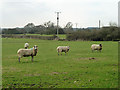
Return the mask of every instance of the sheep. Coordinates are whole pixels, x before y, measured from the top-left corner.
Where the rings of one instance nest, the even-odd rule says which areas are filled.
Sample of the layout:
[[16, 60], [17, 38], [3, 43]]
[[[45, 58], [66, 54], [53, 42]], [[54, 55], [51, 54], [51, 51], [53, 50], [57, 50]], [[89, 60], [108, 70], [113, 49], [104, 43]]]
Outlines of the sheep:
[[68, 46], [58, 46], [57, 48], [58, 56], [60, 52], [62, 56], [62, 52], [65, 52], [65, 56], [68, 51], [69, 51], [70, 47]]
[[25, 43], [24, 46], [25, 49], [28, 49], [29, 45], [28, 43]]
[[30, 49], [19, 49], [17, 52], [19, 58], [18, 59], [20, 63], [20, 58], [25, 57], [31, 56], [32, 58], [32, 63], [33, 61], [33, 56], [37, 56], [36, 55], [38, 51], [38, 48], [37, 47], [39, 46], [35, 45], [34, 46], [34, 47]]
[[102, 48], [102, 44], [92, 44], [91, 46], [92, 52], [95, 50], [100, 51], [101, 53]]

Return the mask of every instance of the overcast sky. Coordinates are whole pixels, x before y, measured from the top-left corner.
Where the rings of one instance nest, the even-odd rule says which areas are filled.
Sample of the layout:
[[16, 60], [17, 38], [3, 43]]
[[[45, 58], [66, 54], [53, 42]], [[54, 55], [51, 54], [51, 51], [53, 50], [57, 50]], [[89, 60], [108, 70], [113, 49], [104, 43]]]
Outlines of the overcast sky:
[[55, 12], [57, 11], [61, 12], [60, 15], [60, 21], [59, 25], [62, 27], [63, 27], [68, 23], [66, 22], [71, 22], [73, 23], [73, 27], [75, 27], [75, 23], [78, 23], [77, 27], [81, 28], [86, 27], [93, 27], [93, 26], [97, 27], [98, 25], [98, 21], [101, 20], [101, 26], [105, 26], [109, 25], [109, 22], [118, 22], [118, 1], [120, 0], [1, 0], [0, 3], [0, 20], [1, 27], [23, 27], [28, 23], [34, 23], [35, 25], [39, 25], [44, 23], [45, 22], [51, 21], [55, 23], [56, 25], [56, 16], [57, 16]]

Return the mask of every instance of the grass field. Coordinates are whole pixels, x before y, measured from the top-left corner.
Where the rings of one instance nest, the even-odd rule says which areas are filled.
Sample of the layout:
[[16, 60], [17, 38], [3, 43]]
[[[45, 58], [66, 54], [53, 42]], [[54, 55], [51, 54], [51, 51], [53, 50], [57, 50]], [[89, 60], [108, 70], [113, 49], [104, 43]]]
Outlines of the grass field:
[[[2, 39], [2, 74], [2, 84], [3, 88], [117, 88], [118, 86], [118, 43], [116, 42], [108, 41], [110, 42], [104, 41], [99, 42], [89, 41], [52, 41], [44, 40], [24, 39], [13, 39], [7, 38], [9, 39]], [[31, 48], [34, 44], [38, 45], [38, 53], [36, 57], [34, 57], [34, 62], [31, 61], [31, 57], [26, 57], [22, 58], [20, 63], [18, 62], [17, 51], [19, 48], [23, 48], [25, 42], [29, 42]], [[58, 56], [56, 51], [56, 47], [60, 45], [70, 45], [70, 50], [69, 52], [65, 57], [64, 52], [62, 56]], [[102, 43], [103, 47], [103, 49], [101, 53], [96, 51], [92, 53], [90, 47], [92, 43]], [[96, 59], [89, 60], [90, 57], [94, 57]]]
[[[43, 35], [37, 34], [27, 34], [25, 35], [30, 35], [41, 36], [52, 36], [54, 35], [49, 35], [41, 34]], [[59, 34], [59, 36], [58, 34], [59, 38], [64, 39], [66, 39], [66, 34]], [[16, 34], [19, 35], [23, 35], [25, 34]]]

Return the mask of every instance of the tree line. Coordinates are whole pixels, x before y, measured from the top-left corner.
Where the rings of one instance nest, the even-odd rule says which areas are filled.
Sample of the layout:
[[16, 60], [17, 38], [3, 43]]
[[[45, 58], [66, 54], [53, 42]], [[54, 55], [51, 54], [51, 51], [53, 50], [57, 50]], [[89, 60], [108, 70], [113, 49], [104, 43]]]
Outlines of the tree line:
[[[66, 39], [69, 40], [84, 40], [99, 41], [107, 41], [116, 40], [120, 40], [120, 27], [119, 29], [115, 23], [110, 23], [109, 25], [111, 26], [107, 27], [103, 27], [99, 29], [81, 29], [73, 30], [73, 29], [72, 25], [73, 26], [72, 22], [68, 22], [65, 26], [66, 27], [62, 28], [59, 25], [59, 34], [66, 34]], [[42, 25], [35, 26], [33, 23], [29, 23], [22, 28], [14, 28], [2, 29], [2, 34], [42, 34], [40, 35], [45, 34], [49, 35], [51, 34], [56, 35], [57, 33], [57, 27], [53, 22], [49, 21], [47, 22], [46, 22]]]
[[111, 27], [102, 27], [101, 29], [95, 30], [94, 29], [92, 30], [87, 29], [89, 30], [79, 30], [74, 32], [70, 34], [67, 34], [67, 40], [82, 40], [97, 41], [119, 41], [120, 39], [120, 28], [113, 26], [109, 26]]
[[[23, 27], [25, 28], [11, 28], [13, 29], [10, 28], [6, 29], [2, 29], [2, 34], [42, 34], [40, 35], [45, 34], [49, 35], [52, 34], [56, 34], [57, 33], [57, 29], [56, 31], [57, 27], [53, 22], [49, 21], [47, 22], [46, 22], [42, 25], [35, 26], [33, 23], [28, 23], [28, 24]], [[69, 31], [72, 30], [72, 23], [70, 22], [68, 22], [64, 28], [61, 28], [59, 25], [59, 34], [64, 34]]]

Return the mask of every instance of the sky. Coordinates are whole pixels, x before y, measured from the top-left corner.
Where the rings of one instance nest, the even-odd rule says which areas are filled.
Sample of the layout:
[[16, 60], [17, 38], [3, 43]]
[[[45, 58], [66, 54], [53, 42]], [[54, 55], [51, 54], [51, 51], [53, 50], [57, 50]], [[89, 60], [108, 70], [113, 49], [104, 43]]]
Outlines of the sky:
[[8, 28], [23, 27], [27, 24], [30, 23], [34, 23], [34, 25], [41, 25], [45, 23], [46, 22], [50, 21], [56, 24], [57, 22], [57, 18], [56, 20], [57, 14], [54, 12], [61, 12], [59, 15], [59, 26], [64, 27], [68, 22], [72, 22], [74, 28], [75, 27], [77, 22], [77, 28], [94, 27], [98, 27], [98, 23], [100, 19], [101, 23], [101, 26], [108, 26], [110, 22], [116, 22], [114, 23], [118, 24], [118, 4], [119, 0], [0, 0], [0, 22], [0, 27], [4, 28]]

